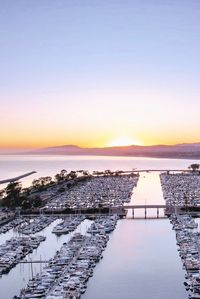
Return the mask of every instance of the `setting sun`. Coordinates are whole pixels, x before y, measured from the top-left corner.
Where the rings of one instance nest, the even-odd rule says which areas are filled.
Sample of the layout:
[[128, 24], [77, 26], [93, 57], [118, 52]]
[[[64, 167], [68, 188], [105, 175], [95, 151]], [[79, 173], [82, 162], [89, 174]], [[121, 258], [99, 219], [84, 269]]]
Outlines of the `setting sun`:
[[109, 147], [118, 146], [124, 146], [137, 145], [141, 145], [141, 141], [140, 143], [138, 140], [128, 137], [121, 137], [114, 139], [109, 142], [108, 141], [108, 145]]

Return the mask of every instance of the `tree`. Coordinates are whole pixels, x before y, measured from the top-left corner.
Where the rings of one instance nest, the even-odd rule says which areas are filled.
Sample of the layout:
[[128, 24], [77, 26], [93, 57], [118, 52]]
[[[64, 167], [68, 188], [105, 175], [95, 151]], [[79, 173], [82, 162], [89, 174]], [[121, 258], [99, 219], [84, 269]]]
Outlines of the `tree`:
[[89, 176], [89, 171], [87, 170], [77, 170], [76, 173], [79, 173], [83, 175], [84, 176]]
[[192, 170], [193, 171], [195, 171], [199, 170], [200, 166], [200, 164], [196, 163], [192, 163], [194, 164], [191, 164], [188, 168]]
[[41, 186], [43, 187], [46, 186], [50, 185], [52, 181], [52, 178], [49, 176], [45, 176], [47, 177], [42, 177], [39, 179], [40, 185]]
[[76, 171], [72, 171], [68, 174], [68, 178], [73, 180], [73, 179], [77, 178], [77, 174]]
[[34, 179], [32, 183], [32, 186], [37, 189], [38, 188], [40, 187], [40, 183], [39, 179]]
[[32, 206], [36, 208], [41, 206], [42, 204], [43, 203], [41, 198], [39, 198], [41, 197], [37, 195], [37, 196], [32, 199]]
[[3, 189], [1, 190], [0, 191], [0, 200], [3, 199], [5, 192], [5, 190]]
[[111, 170], [107, 169], [109, 170], [105, 170], [105, 174], [107, 175], [111, 175], [112, 174]]
[[81, 173], [85, 176], [89, 176], [89, 171], [85, 170]]
[[61, 172], [55, 175], [55, 179], [57, 182], [58, 183], [63, 182], [67, 177], [67, 171], [64, 169], [63, 169], [60, 171]]
[[67, 175], [67, 171], [64, 169], [62, 169], [60, 173], [61, 177], [63, 178]]
[[62, 180], [62, 178], [59, 173], [55, 175], [55, 179], [57, 183], [61, 182]]
[[2, 205], [4, 197], [5, 191], [3, 188], [1, 191], [0, 189], [0, 205]]
[[22, 191], [22, 195], [27, 197], [28, 196], [30, 195], [30, 188], [23, 188]]
[[45, 176], [47, 177], [42, 177], [38, 179], [35, 179], [32, 183], [33, 188], [37, 191], [40, 191], [47, 190], [45, 189], [53, 183], [52, 181], [52, 178], [49, 176]]
[[13, 207], [20, 206], [21, 202], [21, 196], [22, 186], [20, 182], [10, 182], [5, 189], [5, 196], [2, 203], [6, 206], [9, 207]]

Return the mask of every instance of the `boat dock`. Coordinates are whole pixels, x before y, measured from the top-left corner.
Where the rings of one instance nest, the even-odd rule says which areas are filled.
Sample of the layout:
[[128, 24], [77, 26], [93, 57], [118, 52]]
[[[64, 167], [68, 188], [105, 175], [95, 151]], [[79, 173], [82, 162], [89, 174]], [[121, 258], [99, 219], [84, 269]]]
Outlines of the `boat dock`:
[[30, 263], [28, 264], [39, 263], [48, 263], [51, 261], [47, 260], [23, 260], [18, 263], [20, 264], [25, 264]]

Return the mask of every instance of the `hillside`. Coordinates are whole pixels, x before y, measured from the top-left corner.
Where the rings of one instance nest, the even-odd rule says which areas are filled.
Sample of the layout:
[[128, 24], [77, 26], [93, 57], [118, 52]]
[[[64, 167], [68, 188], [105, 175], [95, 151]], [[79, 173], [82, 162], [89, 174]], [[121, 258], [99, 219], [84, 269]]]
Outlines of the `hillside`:
[[165, 145], [143, 146], [138, 146], [134, 145], [122, 147], [116, 147], [94, 148], [83, 148], [73, 145], [67, 145], [51, 147], [44, 148], [32, 151], [26, 152], [26, 154], [53, 155], [82, 155], [117, 156], [127, 156], [144, 157], [167, 158], [173, 158], [196, 159], [200, 159], [200, 143], [193, 143], [189, 144]]

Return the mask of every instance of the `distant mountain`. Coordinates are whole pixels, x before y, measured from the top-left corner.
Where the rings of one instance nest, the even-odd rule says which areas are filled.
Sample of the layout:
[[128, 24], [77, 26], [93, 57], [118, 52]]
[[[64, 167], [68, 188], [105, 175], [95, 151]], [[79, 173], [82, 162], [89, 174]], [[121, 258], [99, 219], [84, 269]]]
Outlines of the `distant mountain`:
[[126, 146], [120, 146], [100, 148], [84, 148], [73, 145], [67, 145], [51, 147], [44, 148], [32, 151], [26, 152], [26, 154], [51, 155], [86, 155], [109, 156], [123, 156], [144, 157], [167, 158], [197, 159], [200, 159], [200, 143], [182, 143], [184, 144], [168, 145], [163, 145], [141, 146], [136, 145]]
[[74, 155], [80, 151], [81, 149], [80, 147], [73, 145], [65, 145], [61, 146], [58, 146], [43, 148], [36, 150], [32, 151], [32, 153], [37, 154], [66, 154], [70, 154]]

